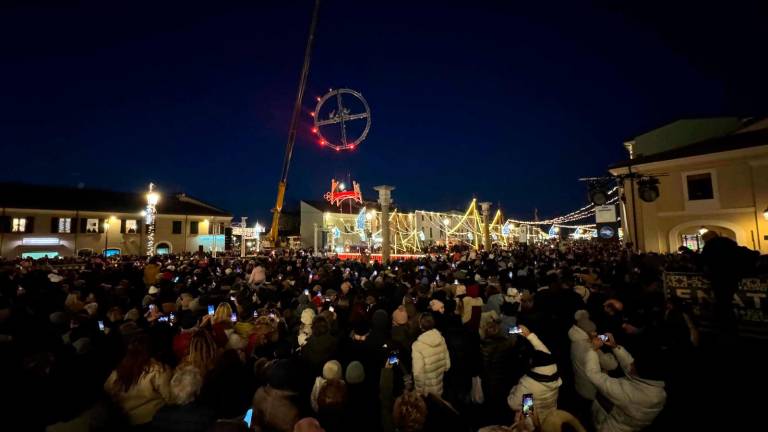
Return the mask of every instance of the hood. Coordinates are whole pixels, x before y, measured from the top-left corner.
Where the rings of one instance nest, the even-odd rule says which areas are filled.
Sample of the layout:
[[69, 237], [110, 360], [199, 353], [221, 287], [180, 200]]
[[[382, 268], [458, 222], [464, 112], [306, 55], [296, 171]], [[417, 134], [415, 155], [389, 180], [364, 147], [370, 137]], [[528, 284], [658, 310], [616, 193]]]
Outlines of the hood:
[[444, 340], [442, 336], [438, 330], [433, 329], [421, 334], [418, 338], [418, 342], [420, 342], [431, 347], [436, 347], [440, 345]]
[[572, 325], [568, 332], [568, 335], [571, 342], [583, 341], [588, 342], [590, 339], [589, 335], [583, 330], [576, 325]]

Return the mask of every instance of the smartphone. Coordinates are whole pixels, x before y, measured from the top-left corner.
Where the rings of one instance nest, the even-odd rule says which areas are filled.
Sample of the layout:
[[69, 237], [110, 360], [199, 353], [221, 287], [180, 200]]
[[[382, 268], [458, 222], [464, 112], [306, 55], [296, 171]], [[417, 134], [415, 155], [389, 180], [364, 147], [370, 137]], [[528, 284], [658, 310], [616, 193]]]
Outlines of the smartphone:
[[162, 316], [158, 318], [158, 322], [168, 322], [168, 317], [166, 316]]
[[256, 318], [258, 318], [259, 314], [258, 315], [258, 311], [254, 311], [253, 313], [253, 317]]
[[180, 278], [179, 276], [176, 276], [173, 281], [174, 283], [178, 283]]
[[373, 273], [372, 272], [372, 277], [378, 276], [377, 275], [378, 273], [375, 269]]
[[393, 353], [389, 356], [388, 360], [388, 364], [391, 365], [397, 365], [399, 362], [399, 358], [397, 353]]
[[231, 315], [231, 321], [233, 322], [237, 322], [237, 315], [234, 311]]
[[330, 312], [334, 312], [335, 310], [333, 306], [329, 306], [329, 310]]
[[158, 307], [154, 304], [150, 304], [149, 306], [149, 310], [152, 312], [155, 312], [157, 308]]
[[419, 268], [420, 270], [424, 270], [425, 268], [425, 266], [424, 265], [420, 265]]
[[598, 338], [604, 343], [608, 342], [609, 339], [607, 335], [602, 334], [597, 336], [599, 337]]
[[459, 283], [458, 279], [455, 279], [454, 281], [454, 285], [459, 285]]
[[309, 296], [309, 290], [307, 289], [306, 288], [303, 292], [304, 295]]
[[171, 313], [170, 312], [169, 317], [171, 321], [175, 321], [175, 313]]
[[313, 276], [312, 272], [310, 272], [308, 276], [308, 283], [310, 283], [311, 284]]
[[510, 328], [509, 327], [508, 333], [511, 334], [521, 334], [522, 332], [519, 327], [520, 326], [514, 326]]
[[103, 321], [101, 320], [98, 321], [99, 330], [102, 332], [106, 331], [105, 330], [105, 326]]
[[508, 276], [511, 280], [513, 277], [513, 272], [511, 271], [509, 273], [508, 271]]
[[215, 309], [213, 305], [208, 305], [207, 309], [208, 315], [213, 315], [215, 311]]
[[235, 296], [230, 296], [230, 300], [232, 301], [236, 301], [236, 300]]
[[533, 394], [524, 394], [522, 400], [522, 412], [524, 416], [529, 416], [533, 413], [534, 405], [534, 399]]
[[250, 408], [246, 413], [243, 419], [249, 429], [251, 427], [253, 411], [253, 408]]

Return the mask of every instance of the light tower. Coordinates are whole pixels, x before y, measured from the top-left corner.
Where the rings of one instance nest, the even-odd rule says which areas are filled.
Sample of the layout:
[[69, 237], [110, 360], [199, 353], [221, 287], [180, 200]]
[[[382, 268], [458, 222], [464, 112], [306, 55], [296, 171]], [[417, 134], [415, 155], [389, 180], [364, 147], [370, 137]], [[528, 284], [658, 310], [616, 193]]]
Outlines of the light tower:
[[154, 255], [156, 211], [156, 205], [158, 204], [160, 197], [158, 193], [154, 189], [154, 184], [150, 182], [148, 192], [146, 195], [147, 205], [145, 212], [145, 224], [147, 225], [146, 248], [146, 253], [149, 258]]
[[381, 207], [381, 221], [382, 243], [382, 263], [388, 262], [390, 258], [390, 234], [389, 211], [389, 207], [392, 203], [391, 196], [391, 191], [395, 190], [395, 187], [386, 185], [380, 185], [373, 188], [379, 192], [378, 201]]

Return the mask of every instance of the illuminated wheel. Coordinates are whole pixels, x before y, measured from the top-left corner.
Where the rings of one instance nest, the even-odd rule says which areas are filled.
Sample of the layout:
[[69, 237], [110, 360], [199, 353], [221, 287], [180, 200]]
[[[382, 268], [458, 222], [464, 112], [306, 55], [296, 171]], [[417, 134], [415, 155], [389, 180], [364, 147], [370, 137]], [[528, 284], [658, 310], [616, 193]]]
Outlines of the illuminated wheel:
[[[314, 125], [313, 132], [319, 136], [321, 146], [326, 146], [338, 151], [355, 149], [367, 136], [371, 125], [370, 109], [365, 99], [359, 92], [349, 89], [333, 89], [318, 100], [315, 110], [312, 114], [314, 118]], [[350, 108], [356, 108], [358, 112], [352, 113]], [[366, 121], [364, 126], [360, 120]], [[347, 130], [354, 127], [354, 131]]]

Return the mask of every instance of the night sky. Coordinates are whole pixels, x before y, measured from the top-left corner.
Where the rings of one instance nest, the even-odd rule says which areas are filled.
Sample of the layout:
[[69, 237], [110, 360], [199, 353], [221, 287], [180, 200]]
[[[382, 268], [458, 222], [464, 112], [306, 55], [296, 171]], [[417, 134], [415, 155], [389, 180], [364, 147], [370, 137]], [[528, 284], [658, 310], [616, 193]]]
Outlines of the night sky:
[[[536, 206], [543, 218], [574, 210], [586, 202], [586, 189], [576, 178], [603, 174], [608, 164], [625, 158], [622, 141], [681, 117], [733, 115], [748, 116], [768, 114], [767, 2], [723, 2], [717, 7], [698, 3], [622, 1], [577, 2], [581, 7], [550, 2], [463, 2], [473, 6], [451, 6], [452, 2], [412, 1], [376, 2], [325, 0], [322, 6], [301, 123], [289, 179], [288, 206], [300, 199], [321, 199], [333, 176], [360, 181], [364, 195], [374, 199], [374, 184], [396, 185], [395, 202], [411, 209], [464, 209], [473, 196], [500, 204], [508, 216], [530, 219]], [[233, 212], [266, 219], [274, 201], [313, 1], [263, 1], [184, 3], [180, 2], [65, 2], [68, 6], [30, 6], [28, 1], [0, 5], [0, 141], [4, 158], [0, 180], [141, 190], [152, 180], [165, 192], [181, 190]], [[320, 147], [309, 131], [315, 99], [330, 88], [348, 87], [361, 91], [371, 105], [373, 125], [368, 139], [354, 153], [338, 154]]]

